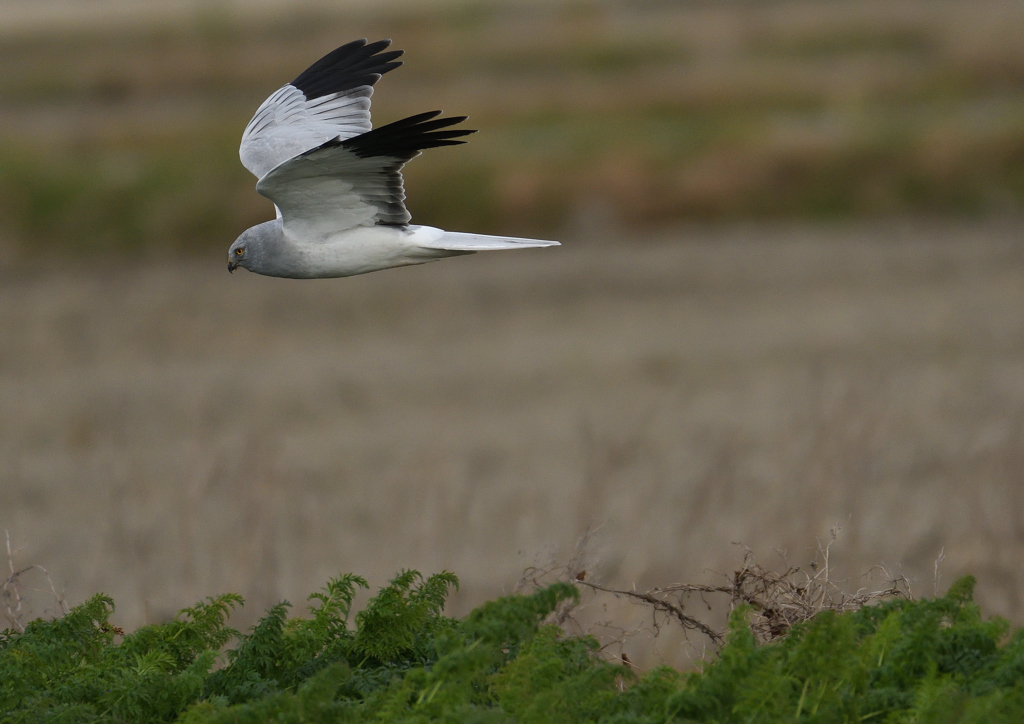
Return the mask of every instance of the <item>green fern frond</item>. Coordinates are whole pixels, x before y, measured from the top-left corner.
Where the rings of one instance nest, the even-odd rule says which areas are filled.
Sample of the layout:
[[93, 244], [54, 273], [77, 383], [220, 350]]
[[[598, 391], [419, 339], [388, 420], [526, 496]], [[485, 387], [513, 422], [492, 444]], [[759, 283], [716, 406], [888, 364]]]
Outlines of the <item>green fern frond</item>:
[[[599, 658], [593, 638], [568, 636], [544, 620], [579, 595], [574, 587], [563, 582], [524, 596], [509, 596], [483, 604], [460, 621], [443, 616], [446, 597], [459, 583], [450, 572], [427, 577], [405, 570], [374, 596], [348, 629], [353, 600], [366, 581], [356, 576], [338, 576], [312, 596], [309, 618], [290, 618], [287, 601], [272, 607], [247, 634], [238, 635], [226, 625], [230, 612], [242, 602], [237, 596], [214, 597], [183, 610], [174, 620], [123, 635], [108, 621], [114, 610], [111, 599], [97, 595], [58, 620], [32, 622], [23, 633], [5, 632], [0, 643], [0, 721], [241, 723], [246, 722], [596, 722], [603, 724], [786, 722], [959, 722], [966, 724], [1017, 722], [1024, 707], [1024, 631], [1010, 635], [1006, 621], [984, 618], [972, 598], [972, 581], [957, 582], [946, 596], [931, 600], [890, 602], [848, 613], [825, 612], [792, 628], [784, 638], [761, 645], [750, 629], [747, 609], [733, 611], [724, 647], [701, 673], [681, 674], [663, 666], [641, 677], [630, 669]], [[218, 670], [215, 665], [233, 635], [238, 641]]]

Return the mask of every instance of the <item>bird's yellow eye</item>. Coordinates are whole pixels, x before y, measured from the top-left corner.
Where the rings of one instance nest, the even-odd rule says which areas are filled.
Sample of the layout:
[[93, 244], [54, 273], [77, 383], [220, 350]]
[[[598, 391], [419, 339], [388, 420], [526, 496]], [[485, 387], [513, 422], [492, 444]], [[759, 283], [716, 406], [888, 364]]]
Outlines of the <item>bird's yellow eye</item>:
[[236, 255], [241, 256], [244, 252], [244, 248], [240, 247], [235, 250]]

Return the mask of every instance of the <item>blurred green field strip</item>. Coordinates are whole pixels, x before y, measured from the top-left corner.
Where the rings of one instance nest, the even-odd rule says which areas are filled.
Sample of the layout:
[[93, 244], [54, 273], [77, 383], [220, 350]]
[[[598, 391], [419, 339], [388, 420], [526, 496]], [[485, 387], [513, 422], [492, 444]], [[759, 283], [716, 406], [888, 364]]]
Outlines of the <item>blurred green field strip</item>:
[[932, 30], [919, 26], [887, 27], [875, 24], [859, 27], [829, 27], [800, 32], [792, 32], [783, 34], [756, 32], [750, 33], [749, 52], [758, 55], [792, 57], [807, 59], [832, 58], [860, 54], [900, 54], [934, 56], [942, 50], [941, 41]]
[[[283, 83], [300, 71], [310, 56], [284, 46], [277, 37], [265, 49], [251, 39], [217, 48], [188, 37], [153, 45], [144, 37], [113, 43], [82, 43], [73, 52], [76, 63], [66, 63], [67, 49], [27, 47], [23, 52], [0, 51], [0, 59], [9, 71], [0, 78], [0, 88], [5, 104], [157, 96], [181, 93], [200, 96], [239, 95], [273, 82]], [[446, 86], [462, 77], [484, 74], [500, 83], [504, 77], [531, 77], [554, 73], [572, 80], [572, 74], [596, 75], [638, 72], [653, 65], [674, 67], [687, 61], [689, 54], [677, 45], [663, 42], [630, 43], [619, 39], [595, 39], [569, 46], [545, 42], [480, 44], [479, 40], [466, 44], [445, 35], [428, 38], [401, 38], [412, 62], [388, 80], [388, 84]], [[334, 39], [322, 43], [325, 51], [338, 42]]]
[[[178, 94], [247, 98], [271, 79], [283, 82], [308, 63], [309, 48], [330, 49], [340, 38], [393, 36], [412, 62], [386, 81], [392, 95], [458, 88], [461, 78], [482, 78], [493, 88], [480, 101], [493, 106], [496, 98], [558, 93], [558, 85], [568, 91], [584, 82], [592, 104], [661, 102], [671, 93], [690, 105], [828, 104], [838, 95], [866, 101], [898, 97], [965, 96], [1020, 89], [1024, 81], [1024, 52], [1006, 43], [960, 49], [947, 38], [954, 30], [926, 20], [889, 27], [880, 20], [847, 27], [834, 23], [796, 29], [752, 23], [735, 42], [701, 47], [686, 33], [668, 33], [649, 8], [635, 16], [602, 12], [593, 6], [572, 4], [530, 15], [470, 3], [435, 12], [367, 16], [347, 25], [334, 16], [301, 16], [270, 26], [242, 26], [239, 19], [198, 16], [181, 27], [114, 37], [96, 34], [14, 42], [0, 49], [0, 59], [9, 71], [0, 80], [5, 103], [92, 99], [102, 101]], [[666, 20], [681, 20], [666, 9]]]
[[87, 251], [128, 251], [145, 247], [156, 249], [166, 245], [183, 248], [207, 246], [212, 238], [233, 238], [242, 227], [271, 210], [265, 199], [242, 192], [251, 189], [251, 179], [236, 161], [234, 144], [217, 135], [151, 138], [57, 149], [6, 144], [0, 147], [0, 209], [9, 231], [22, 241], [24, 252], [43, 251], [49, 246]]
[[621, 41], [602, 41], [574, 47], [561, 47], [552, 49], [524, 48], [494, 52], [476, 67], [497, 73], [519, 74], [566, 72], [613, 73], [635, 71], [651, 65], [669, 63], [676, 65], [687, 62], [693, 56], [677, 45], [664, 42], [656, 43], [633, 44]]
[[[1019, 106], [1005, 105], [1005, 123], [994, 123], [991, 111], [982, 115], [986, 122], [972, 128], [968, 112], [962, 119], [927, 108], [878, 110], [859, 116], [757, 112], [685, 113], [664, 109], [651, 113], [578, 117], [564, 113], [505, 120], [504, 125], [490, 124], [466, 146], [422, 155], [406, 168], [409, 206], [417, 223], [483, 231], [555, 234], [567, 226], [578, 209], [597, 203], [623, 222], [650, 226], [688, 218], [721, 219], [734, 217], [841, 216], [900, 213], [978, 214], [1024, 208], [1024, 120]], [[247, 226], [271, 217], [270, 203], [255, 193], [252, 178], [237, 161], [237, 127], [227, 124], [175, 134], [100, 139], [53, 148], [42, 145], [0, 145], [0, 209], [9, 231], [24, 242], [26, 252], [54, 245], [93, 251], [121, 251], [147, 247], [199, 248], [226, 244]]]

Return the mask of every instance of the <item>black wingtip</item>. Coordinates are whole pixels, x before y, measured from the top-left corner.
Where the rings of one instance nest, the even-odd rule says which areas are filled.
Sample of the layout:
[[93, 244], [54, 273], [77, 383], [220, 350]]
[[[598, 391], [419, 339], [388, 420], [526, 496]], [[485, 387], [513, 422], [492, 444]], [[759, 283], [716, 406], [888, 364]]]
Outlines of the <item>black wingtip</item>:
[[405, 51], [397, 50], [384, 52], [391, 44], [391, 39], [386, 39], [368, 43], [366, 39], [359, 39], [345, 44], [325, 55], [300, 74], [291, 84], [303, 92], [308, 100], [366, 85], [372, 85], [384, 74], [400, 66], [402, 61], [396, 61]]
[[386, 156], [407, 160], [422, 150], [435, 147], [458, 145], [466, 142], [457, 139], [477, 132], [472, 129], [451, 129], [450, 127], [467, 120], [467, 116], [440, 117], [442, 110], [425, 112], [408, 117], [349, 139], [330, 142], [345, 146], [359, 157]]

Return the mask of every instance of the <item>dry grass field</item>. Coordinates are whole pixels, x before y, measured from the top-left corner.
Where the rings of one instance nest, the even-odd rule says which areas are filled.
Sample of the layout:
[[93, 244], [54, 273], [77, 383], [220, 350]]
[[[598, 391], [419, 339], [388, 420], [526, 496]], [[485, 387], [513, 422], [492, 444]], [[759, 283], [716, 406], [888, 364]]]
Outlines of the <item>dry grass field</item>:
[[644, 238], [627, 232], [576, 236], [561, 249], [478, 256], [338, 281], [299, 283], [224, 272], [219, 258], [110, 267], [66, 263], [5, 276], [0, 290], [0, 524], [26, 547], [17, 560], [45, 564], [73, 602], [101, 589], [116, 596], [119, 626], [160, 619], [202, 596], [233, 589], [250, 600], [243, 622], [280, 597], [294, 599], [338, 571], [358, 571], [378, 584], [402, 567], [456, 570], [464, 582], [454, 612], [514, 587], [525, 566], [568, 557], [578, 535], [597, 525], [590, 578], [623, 586], [701, 580], [732, 570], [744, 542], [770, 564], [778, 547], [803, 566], [832, 524], [844, 529], [835, 551], [852, 589], [875, 563], [911, 577], [918, 593], [934, 592], [933, 563], [944, 548], [940, 587], [962, 572], [975, 573], [986, 610], [1022, 618], [1024, 496], [1024, 227], [1017, 223], [952, 224], [888, 222], [845, 226], [795, 225], [688, 228]]
[[[117, 24], [40, 18], [26, 0], [0, 0], [0, 384], [0, 530], [9, 530], [19, 564], [43, 564], [72, 603], [100, 590], [115, 596], [120, 627], [163, 619], [204, 595], [237, 590], [249, 600], [240, 625], [280, 598], [296, 599], [340, 571], [357, 571], [378, 585], [401, 568], [452, 569], [463, 579], [453, 614], [515, 587], [525, 567], [566, 560], [589, 529], [588, 579], [623, 587], [709, 580], [733, 569], [748, 544], [763, 563], [807, 564], [832, 525], [841, 526], [836, 573], [856, 589], [875, 564], [910, 577], [918, 595], [941, 589], [959, 573], [974, 573], [984, 609], [1024, 622], [1024, 221], [1024, 5], [1014, 0], [878, 0], [743, 2], [298, 3], [287, 17], [276, 2], [174, 2]], [[393, 37], [409, 62], [376, 87], [376, 124], [435, 107], [471, 115], [471, 144], [426, 154], [407, 169], [410, 206], [418, 223], [560, 238], [561, 249], [476, 256], [345, 280], [297, 283], [224, 272], [223, 251], [242, 229], [273, 214], [236, 158], [239, 133], [260, 100], [322, 53], [358, 36]], [[627, 644], [635, 661], [682, 661], [695, 650], [640, 635]], [[631, 627], [645, 620], [639, 609], [595, 599], [582, 615]], [[52, 603], [37, 589], [28, 602], [40, 612]], [[94, 0], [97, 13], [135, 0]]]

